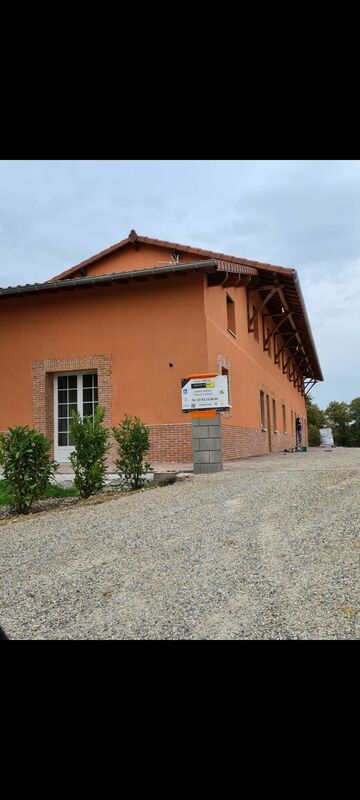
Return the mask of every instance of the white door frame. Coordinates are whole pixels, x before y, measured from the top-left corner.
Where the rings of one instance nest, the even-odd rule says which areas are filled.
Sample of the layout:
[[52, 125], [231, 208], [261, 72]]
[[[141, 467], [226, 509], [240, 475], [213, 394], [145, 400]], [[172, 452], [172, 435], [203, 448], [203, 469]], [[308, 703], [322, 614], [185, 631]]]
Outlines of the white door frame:
[[74, 451], [74, 446], [58, 446], [58, 378], [60, 377], [77, 376], [77, 408], [80, 414], [81, 418], [83, 418], [83, 404], [82, 400], [83, 396], [83, 375], [97, 373], [97, 369], [89, 369], [78, 372], [71, 371], [58, 373], [54, 373], [54, 382], [53, 386], [54, 394], [54, 460], [61, 464], [69, 463], [70, 459], [70, 453]]

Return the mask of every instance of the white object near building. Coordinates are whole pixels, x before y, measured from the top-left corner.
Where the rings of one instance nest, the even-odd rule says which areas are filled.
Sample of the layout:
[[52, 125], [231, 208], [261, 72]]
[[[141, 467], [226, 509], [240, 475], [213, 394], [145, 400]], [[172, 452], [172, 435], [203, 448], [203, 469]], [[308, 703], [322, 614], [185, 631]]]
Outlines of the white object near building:
[[334, 446], [334, 442], [331, 428], [321, 428], [319, 429], [320, 437], [320, 442], [321, 446], [325, 447], [329, 447]]

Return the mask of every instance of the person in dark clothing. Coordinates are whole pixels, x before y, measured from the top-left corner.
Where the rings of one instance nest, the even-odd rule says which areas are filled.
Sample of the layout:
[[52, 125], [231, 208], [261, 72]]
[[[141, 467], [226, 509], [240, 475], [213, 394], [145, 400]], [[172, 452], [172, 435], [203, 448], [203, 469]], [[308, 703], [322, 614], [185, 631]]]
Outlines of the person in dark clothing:
[[297, 445], [301, 445], [302, 431], [302, 426], [301, 421], [299, 417], [296, 417], [296, 443]]
[[8, 640], [8, 638], [5, 633], [1, 627], [0, 625], [0, 640]]

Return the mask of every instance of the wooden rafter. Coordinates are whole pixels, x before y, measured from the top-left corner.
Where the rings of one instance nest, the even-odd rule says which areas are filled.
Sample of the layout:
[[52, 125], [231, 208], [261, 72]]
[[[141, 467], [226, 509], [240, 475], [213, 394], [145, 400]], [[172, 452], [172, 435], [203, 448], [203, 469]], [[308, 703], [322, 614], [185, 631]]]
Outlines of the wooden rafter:
[[309, 379], [305, 387], [305, 397], [307, 396], [313, 387], [317, 382], [317, 380], [312, 378], [313, 379]]
[[[278, 286], [273, 286], [270, 292], [268, 293], [258, 309], [255, 309], [255, 313], [250, 317], [248, 313], [248, 332], [254, 332], [253, 324], [256, 317], [260, 314], [267, 304], [271, 299], [278, 291]], [[248, 290], [248, 311], [249, 313], [249, 292], [253, 290]]]
[[268, 291], [272, 290], [275, 285], [278, 291], [283, 289], [284, 285], [283, 284], [273, 283], [274, 284], [269, 284], [257, 285], [259, 286], [254, 285], [253, 284], [252, 289], [259, 292], [260, 291]]
[[287, 360], [285, 364], [283, 362], [283, 374], [285, 374], [289, 371], [290, 357], [288, 354]]
[[299, 370], [300, 371], [305, 363], [308, 363], [308, 358], [309, 357], [305, 356], [300, 361], [296, 362], [297, 367]]
[[208, 279], [208, 288], [220, 286], [224, 288], [231, 287], [242, 287], [247, 288], [253, 276], [232, 271], [220, 269], [213, 272], [209, 272], [207, 277]]
[[286, 320], [291, 316], [293, 312], [287, 312], [287, 313], [279, 315], [269, 315], [271, 314], [264, 315], [264, 318], [268, 316], [272, 316], [274, 318], [278, 316], [281, 316], [281, 318], [274, 329], [270, 332], [269, 336], [264, 340], [264, 350], [268, 350], [268, 344], [272, 336], [274, 336], [285, 320]]
[[[296, 333], [299, 331], [294, 331], [290, 338], [285, 341], [278, 352], [278, 354], [279, 356], [284, 349], [284, 348], [288, 346], [288, 345], [296, 335]], [[285, 335], [283, 334], [282, 334], [283, 336]]]

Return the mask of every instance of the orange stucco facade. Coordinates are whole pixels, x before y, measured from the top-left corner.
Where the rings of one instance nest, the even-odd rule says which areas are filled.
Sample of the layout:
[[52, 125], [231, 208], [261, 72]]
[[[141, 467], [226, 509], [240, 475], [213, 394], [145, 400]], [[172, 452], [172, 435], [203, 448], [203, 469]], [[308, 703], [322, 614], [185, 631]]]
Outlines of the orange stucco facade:
[[[42, 374], [76, 371], [79, 364], [101, 363], [86, 361], [91, 358], [106, 359], [109, 366], [108, 422], [116, 425], [126, 413], [138, 416], [150, 427], [153, 436], [152, 459], [173, 461], [191, 457], [190, 418], [181, 411], [181, 378], [192, 373], [229, 371], [231, 410], [221, 416], [224, 433], [224, 457], [232, 458], [280, 450], [295, 445], [295, 415], [302, 419], [306, 438], [306, 413], [304, 396], [275, 361], [273, 348], [270, 355], [263, 349], [262, 314], [259, 318], [258, 340], [248, 330], [247, 289], [243, 286], [233, 287], [209, 286], [206, 273], [189, 272], [120, 283], [79, 288], [74, 291], [57, 291], [7, 297], [0, 303], [0, 431], [16, 425], [33, 425], [36, 420], [39, 395], [51, 383], [38, 381], [37, 394], [34, 390], [37, 364], [46, 364]], [[87, 277], [162, 267], [171, 262], [170, 248], [143, 244], [137, 249], [128, 244], [120, 252], [105, 256], [86, 268]], [[228, 332], [228, 298], [234, 302], [235, 333]], [[266, 423], [261, 420], [260, 391], [264, 392]], [[187, 253], [180, 258], [182, 264], [195, 261], [194, 255]], [[49, 434], [49, 420], [36, 424]], [[52, 414], [51, 398], [44, 416]], [[252, 301], [261, 304], [254, 291]]]

